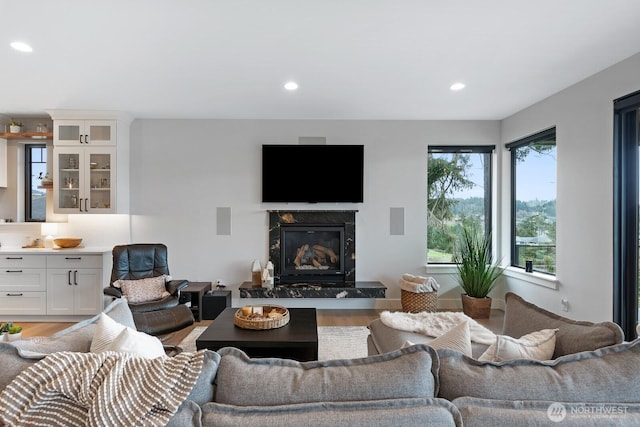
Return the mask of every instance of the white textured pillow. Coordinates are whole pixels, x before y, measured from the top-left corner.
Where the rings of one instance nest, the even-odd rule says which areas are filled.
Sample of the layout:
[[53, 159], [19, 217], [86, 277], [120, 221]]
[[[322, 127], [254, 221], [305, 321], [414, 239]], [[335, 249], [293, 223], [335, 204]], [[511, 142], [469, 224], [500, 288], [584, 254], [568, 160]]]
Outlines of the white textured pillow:
[[140, 303], [158, 300], [166, 296], [170, 295], [166, 290], [165, 284], [166, 278], [165, 274], [160, 276], [134, 280], [118, 280], [113, 283], [115, 287], [121, 288], [123, 295], [129, 303]]
[[131, 353], [147, 358], [155, 358], [165, 356], [165, 352], [161, 341], [156, 337], [140, 332], [134, 330], [130, 328], [125, 328], [106, 349], [105, 351], [111, 351]]
[[[451, 329], [439, 337], [436, 338], [429, 342], [425, 343], [435, 349], [441, 349], [445, 348], [458, 351], [467, 356], [472, 357], [472, 349], [470, 335], [470, 330], [468, 322], [464, 321]], [[404, 348], [415, 344], [410, 341], [406, 341], [401, 348]]]
[[90, 349], [91, 352], [98, 353], [105, 351], [109, 344], [127, 327], [117, 322], [104, 313], [100, 313], [99, 317], [91, 344]]
[[555, 351], [556, 335], [558, 329], [545, 329], [524, 335], [518, 339], [505, 335], [498, 335], [495, 342], [480, 356], [478, 360], [483, 361], [501, 362], [518, 359], [551, 360]]

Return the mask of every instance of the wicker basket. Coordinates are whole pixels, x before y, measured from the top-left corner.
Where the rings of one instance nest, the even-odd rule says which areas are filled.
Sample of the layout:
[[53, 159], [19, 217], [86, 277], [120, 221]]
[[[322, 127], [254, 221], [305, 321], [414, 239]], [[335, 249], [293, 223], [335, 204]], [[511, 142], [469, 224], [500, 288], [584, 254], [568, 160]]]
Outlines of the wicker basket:
[[425, 311], [429, 312], [433, 312], [437, 311], [437, 292], [433, 292], [415, 293], [401, 289], [401, 302], [403, 311], [413, 313], [421, 312]]
[[[264, 314], [264, 317], [248, 317], [243, 315], [242, 308], [237, 310], [234, 316], [234, 324], [239, 327], [244, 329], [265, 330], [279, 328], [289, 323], [290, 317], [288, 309], [280, 306], [262, 306], [262, 310]], [[274, 310], [282, 316], [280, 317], [272, 318], [267, 316], [266, 314]]]

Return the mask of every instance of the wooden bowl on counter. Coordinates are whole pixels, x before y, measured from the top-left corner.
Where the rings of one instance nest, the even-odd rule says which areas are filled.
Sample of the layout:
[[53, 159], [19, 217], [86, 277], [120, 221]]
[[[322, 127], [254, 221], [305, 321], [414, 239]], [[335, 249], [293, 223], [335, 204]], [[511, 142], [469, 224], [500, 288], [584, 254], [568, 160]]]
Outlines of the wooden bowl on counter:
[[83, 239], [81, 238], [54, 238], [53, 241], [55, 245], [61, 248], [74, 248], [78, 246], [79, 246]]

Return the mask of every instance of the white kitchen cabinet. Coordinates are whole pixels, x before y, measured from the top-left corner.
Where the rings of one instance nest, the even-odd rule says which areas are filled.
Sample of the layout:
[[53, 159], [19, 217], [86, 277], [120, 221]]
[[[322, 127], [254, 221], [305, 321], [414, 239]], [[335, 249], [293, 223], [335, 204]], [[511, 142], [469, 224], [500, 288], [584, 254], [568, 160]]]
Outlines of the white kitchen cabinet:
[[77, 146], [116, 145], [116, 130], [117, 122], [114, 120], [54, 120], [54, 146]]
[[73, 254], [74, 255], [47, 255], [47, 315], [94, 315], [101, 311], [102, 285], [101, 287], [102, 273], [101, 266], [102, 260], [101, 256]]
[[[57, 110], [46, 110], [53, 120], [54, 170], [54, 212], [64, 214], [74, 213], [79, 214], [129, 214], [129, 152], [130, 126], [133, 119], [131, 115], [123, 112], [91, 110]], [[73, 182], [68, 181], [73, 177]]]
[[46, 259], [38, 255], [12, 254], [1, 254], [0, 259], [0, 314], [46, 314]]
[[54, 212], [59, 213], [96, 214], [116, 213], [116, 147], [100, 146], [91, 147], [55, 147], [53, 163], [54, 178]]

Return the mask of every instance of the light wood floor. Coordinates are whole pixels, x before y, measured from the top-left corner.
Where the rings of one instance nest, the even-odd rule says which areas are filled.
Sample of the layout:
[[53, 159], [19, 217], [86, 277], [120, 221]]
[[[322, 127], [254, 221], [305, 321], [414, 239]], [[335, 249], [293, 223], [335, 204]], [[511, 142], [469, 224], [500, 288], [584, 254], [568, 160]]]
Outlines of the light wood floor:
[[[318, 326], [366, 326], [373, 320], [379, 317], [379, 313], [383, 310], [369, 309], [317, 309], [317, 320]], [[49, 336], [72, 325], [74, 323], [60, 322], [19, 322], [18, 324], [23, 326], [23, 337], [27, 338], [37, 336]], [[177, 332], [165, 335], [160, 339], [166, 344], [177, 345], [197, 326], [208, 326], [213, 321], [209, 320], [204, 320], [182, 330]], [[496, 333], [500, 333], [502, 330], [504, 311], [493, 309], [489, 319], [476, 319], [479, 323]]]

